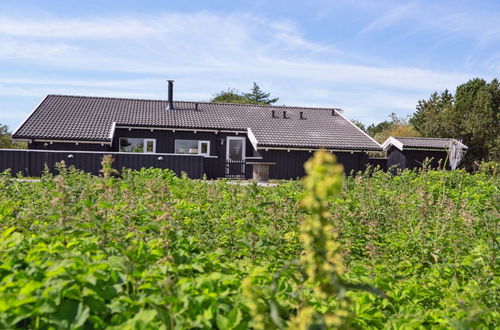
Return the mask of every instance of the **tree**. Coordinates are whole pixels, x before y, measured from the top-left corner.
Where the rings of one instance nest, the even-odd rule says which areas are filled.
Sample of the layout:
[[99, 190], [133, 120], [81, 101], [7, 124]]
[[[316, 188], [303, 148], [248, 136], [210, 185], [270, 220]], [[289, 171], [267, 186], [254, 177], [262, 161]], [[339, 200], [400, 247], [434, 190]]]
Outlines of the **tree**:
[[7, 125], [4, 125], [0, 124], [0, 148], [9, 149], [20, 149], [25, 148], [27, 147], [25, 143], [22, 143], [18, 142], [14, 143], [11, 137], [11, 134]]
[[380, 143], [383, 143], [388, 137], [393, 136], [407, 136], [411, 137], [415, 136], [419, 136], [419, 134], [409, 123], [407, 119], [398, 116], [394, 113], [392, 113], [389, 120], [384, 121], [376, 125], [372, 123], [367, 129], [367, 133]]
[[275, 103], [280, 99], [278, 98], [270, 98], [270, 93], [266, 93], [262, 91], [258, 85], [254, 82], [253, 81], [253, 86], [250, 93], [245, 93], [244, 96], [253, 104], [257, 104], [270, 105]]
[[475, 78], [457, 87], [455, 95], [451, 95], [447, 90], [440, 94], [434, 92], [428, 100], [420, 100], [417, 106], [417, 111], [409, 121], [422, 136], [431, 137], [445, 137], [461, 139], [469, 148], [464, 160], [465, 166], [470, 166], [476, 160], [500, 160], [500, 134], [499, 130], [500, 108], [500, 85], [498, 80], [494, 79], [489, 83], [482, 79]]
[[364, 124], [361, 122], [357, 120], [354, 120], [354, 119], [350, 121], [363, 131], [366, 132], [366, 128]]
[[266, 105], [270, 105], [277, 102], [280, 98], [270, 98], [270, 93], [263, 92], [258, 85], [254, 82], [250, 93], [241, 93], [235, 89], [231, 88], [225, 91], [222, 91], [214, 95], [210, 102], [219, 103], [224, 103], [247, 104]]
[[240, 93], [235, 89], [229, 89], [226, 91], [222, 91], [214, 95], [214, 96], [211, 100], [211, 102], [218, 103], [229, 103], [242, 104], [246, 104], [250, 103], [248, 99], [242, 94]]
[[410, 124], [420, 133], [427, 136], [437, 137], [441, 135], [444, 130], [446, 130], [443, 115], [445, 109], [450, 109], [453, 105], [454, 97], [447, 89], [443, 93], [439, 94], [435, 91], [428, 100], [419, 100], [416, 108], [417, 110], [410, 119]]

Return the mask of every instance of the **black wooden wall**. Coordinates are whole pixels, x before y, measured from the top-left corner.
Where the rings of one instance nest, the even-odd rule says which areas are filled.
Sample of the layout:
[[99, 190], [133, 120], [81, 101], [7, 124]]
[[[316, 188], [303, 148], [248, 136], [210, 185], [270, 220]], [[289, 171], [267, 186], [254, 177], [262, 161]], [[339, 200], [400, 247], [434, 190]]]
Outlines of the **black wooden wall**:
[[103, 156], [107, 154], [111, 154], [115, 161], [113, 167], [120, 170], [123, 168], [137, 169], [153, 167], [165, 169], [170, 169], [179, 175], [183, 172], [186, 172], [190, 178], [198, 179], [203, 177], [204, 169], [204, 158], [200, 156], [170, 155], [146, 154], [132, 154], [97, 152], [71, 152], [20, 150], [0, 150], [0, 173], [9, 168], [13, 174], [21, 173], [25, 176], [40, 176], [44, 170], [46, 164], [52, 172], [55, 172], [54, 166], [58, 162], [64, 161], [68, 166], [73, 166], [86, 172], [98, 175], [101, 168], [101, 161]]
[[[308, 151], [288, 150], [259, 150], [264, 162], [275, 162], [276, 164], [270, 166], [270, 177], [276, 179], [294, 179], [303, 177], [305, 174], [304, 164], [313, 154]], [[343, 165], [345, 173], [349, 174], [364, 170], [369, 162], [367, 154], [360, 152], [334, 152], [334, 155], [337, 157], [337, 161]]]
[[442, 167], [446, 164], [446, 168], [450, 169], [449, 164], [447, 157], [447, 151], [419, 150], [405, 150], [401, 151], [393, 146], [387, 151], [388, 157], [388, 168], [407, 169], [412, 169], [421, 168], [427, 158], [431, 160], [429, 164], [430, 168], [437, 169], [435, 168]]

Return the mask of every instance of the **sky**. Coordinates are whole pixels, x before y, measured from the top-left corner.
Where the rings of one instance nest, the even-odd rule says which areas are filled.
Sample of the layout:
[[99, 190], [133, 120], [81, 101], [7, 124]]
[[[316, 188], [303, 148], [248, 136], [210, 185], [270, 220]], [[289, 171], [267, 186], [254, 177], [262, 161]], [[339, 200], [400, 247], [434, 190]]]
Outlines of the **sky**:
[[279, 98], [278, 105], [341, 107], [347, 117], [369, 124], [384, 121], [393, 112], [404, 117], [412, 114], [419, 99], [427, 99], [433, 91], [451, 90], [473, 78], [480, 77], [489, 81], [500, 76], [500, 0], [450, 1], [333, 0], [219, 1], [88, 0], [84, 1], [52, 0], [0, 0], [0, 123], [15, 129], [47, 94], [102, 96], [134, 98], [163, 99], [167, 97], [167, 79], [175, 79], [174, 100], [207, 101], [216, 93], [231, 87], [246, 93], [255, 81], [264, 90]]

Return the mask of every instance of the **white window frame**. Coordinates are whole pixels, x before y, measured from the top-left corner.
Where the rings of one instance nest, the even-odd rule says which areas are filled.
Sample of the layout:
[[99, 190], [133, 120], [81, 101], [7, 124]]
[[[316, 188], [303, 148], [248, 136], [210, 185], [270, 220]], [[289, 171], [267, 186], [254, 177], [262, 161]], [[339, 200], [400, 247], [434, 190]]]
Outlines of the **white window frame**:
[[[144, 151], [142, 152], [147, 153], [156, 153], [156, 139], [144, 139]], [[149, 142], [153, 142], [153, 150], [152, 152], [148, 152], [147, 149], [147, 143]]]
[[[156, 139], [145, 138], [127, 137], [120, 137], [119, 140], [118, 148], [119, 152], [123, 152], [120, 149], [122, 139], [142, 139], [143, 141], [143, 152], [141, 153], [148, 153], [146, 154], [156, 153]], [[153, 150], [152, 152], [148, 152], [147, 149], [147, 145], [148, 141], [151, 142], [152, 140], [153, 144]]]
[[[209, 140], [205, 140], [187, 139], [175, 139], [174, 142], [174, 153], [177, 154], [181, 154], [176, 152], [177, 149], [176, 146], [177, 141], [196, 141], [197, 143], [198, 153], [196, 154], [191, 154], [187, 153], [186, 155], [195, 155], [210, 156], [210, 142]], [[207, 145], [207, 153], [202, 153], [201, 151], [201, 147], [202, 143], [206, 143]]]
[[[201, 155], [206, 156], [210, 156], [210, 141], [208, 140], [198, 140], [198, 154]], [[201, 147], [203, 143], [206, 143], [207, 145], [207, 151], [206, 153], [202, 153], [201, 151], [202, 149]]]
[[245, 160], [246, 158], [246, 137], [232, 136], [227, 136], [226, 147], [226, 160], [229, 160], [229, 150], [230, 140], [241, 140], [242, 142], [242, 160]]

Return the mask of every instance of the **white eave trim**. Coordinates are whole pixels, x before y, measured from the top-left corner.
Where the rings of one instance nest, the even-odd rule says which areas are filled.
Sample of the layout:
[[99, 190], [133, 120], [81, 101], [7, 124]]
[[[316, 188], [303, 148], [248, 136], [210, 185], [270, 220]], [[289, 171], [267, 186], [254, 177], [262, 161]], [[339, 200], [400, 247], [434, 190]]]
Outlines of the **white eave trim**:
[[359, 152], [375, 151], [377, 150], [359, 149], [331, 149], [323, 147], [313, 147], [309, 148], [305, 147], [304, 148], [290, 147], [272, 147], [260, 146], [256, 149], [261, 150], [275, 150], [296, 151], [310, 151], [308, 152], [316, 151], [321, 149], [325, 150], [329, 152], [346, 152], [350, 153]]
[[258, 142], [250, 127], [248, 127], [247, 130], [247, 135], [251, 143], [255, 150], [259, 149], [258, 148]]
[[456, 139], [451, 139], [452, 141], [456, 143], [461, 145], [463, 147], [461, 148], [467, 149], [469, 148], [460, 141]]
[[403, 151], [403, 143], [395, 138], [393, 137], [389, 137], [382, 145], [383, 150], [386, 151], [392, 146], [393, 146], [400, 150], [401, 151]]
[[187, 154], [165, 153], [144, 153], [128, 152], [106, 151], [91, 151], [69, 150], [51, 150], [29, 149], [0, 149], [0, 151], [15, 151], [28, 152], [51, 153], [60, 153], [83, 154], [106, 154], [104, 155], [111, 154], [128, 154], [148, 156], [188, 156], [199, 157], [217, 159], [219, 156], [209, 156], [198, 154]]
[[112, 122], [112, 124], [109, 135], [108, 137], [111, 142], [113, 140], [116, 127], [116, 122]]
[[105, 144], [110, 145], [113, 143], [109, 141], [95, 141], [75, 140], [64, 140], [44, 139], [32, 139], [32, 141], [37, 142], [59, 143], [66, 143], [81, 144], [79, 143], [86, 144]]
[[375, 140], [360, 128], [352, 122], [346, 117], [338, 110], [334, 110], [335, 112], [350, 124], [353, 126], [363, 134], [367, 137], [378, 146], [381, 148], [383, 147]]
[[158, 130], [177, 131], [200, 132], [209, 132], [217, 134], [220, 133], [237, 133], [235, 134], [243, 133], [243, 134], [247, 133], [246, 131], [242, 130], [228, 130], [208, 129], [200, 128], [166, 127], [143, 126], [129, 126], [117, 124], [115, 122], [115, 128], [122, 128], [131, 130], [135, 129], [148, 130]]

